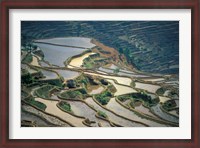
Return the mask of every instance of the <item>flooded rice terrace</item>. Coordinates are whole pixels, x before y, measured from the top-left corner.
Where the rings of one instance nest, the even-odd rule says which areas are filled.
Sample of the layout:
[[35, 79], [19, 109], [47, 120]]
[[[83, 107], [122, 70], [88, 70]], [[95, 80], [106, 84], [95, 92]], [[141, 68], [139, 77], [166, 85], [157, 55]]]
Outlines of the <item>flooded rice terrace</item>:
[[53, 38], [47, 39], [35, 40], [35, 42], [46, 43], [54, 44], [55, 45], [70, 46], [78, 47], [87, 48], [91, 48], [97, 45], [94, 45], [96, 44], [91, 43], [91, 39], [90, 38], [78, 37], [68, 37], [66, 38]]
[[51, 70], [55, 71], [66, 80], [71, 79], [73, 79], [79, 76], [81, 74], [75, 71], [68, 70], [54, 69], [53, 69]]
[[[129, 43], [130, 47], [141, 48], [134, 52], [127, 48], [120, 49], [125, 45], [120, 46], [127, 38], [120, 36], [119, 39], [124, 38], [125, 40], [119, 42], [114, 40], [110, 43], [111, 38], [105, 38], [104, 43], [99, 39], [85, 37], [81, 34], [76, 36], [66, 35], [51, 38], [44, 33], [44, 35], [39, 35], [33, 39], [30, 43], [23, 44], [23, 51], [21, 51], [21, 68], [23, 72], [21, 77], [23, 80], [22, 87], [22, 106], [21, 119], [24, 126], [53, 127], [53, 126], [70, 127], [138, 127], [166, 127], [179, 126], [179, 85], [178, 78], [174, 73], [170, 74], [164, 74], [160, 73], [156, 74], [145, 71], [139, 71], [144, 68], [148, 69], [148, 63], [137, 68], [136, 64], [144, 62], [136, 56], [141, 52], [145, 53], [150, 52], [147, 46], [143, 46], [139, 40], [133, 38]], [[27, 31], [24, 31], [30, 36], [35, 34]], [[78, 26], [84, 31], [84, 24]], [[68, 30], [64, 30], [59, 33], [70, 31], [73, 27]], [[131, 105], [135, 101], [140, 103], [136, 105]], [[114, 43], [119, 43], [115, 50]], [[153, 58], [143, 56], [148, 60]], [[172, 69], [178, 67], [167, 66]], [[90, 33], [95, 29], [91, 27]], [[27, 39], [29, 37], [24, 37], [22, 41]], [[157, 55], [157, 51], [152, 55]], [[98, 31], [97, 35], [102, 31]]]
[[64, 66], [64, 62], [69, 58], [73, 56], [77, 55], [83, 52], [84, 51], [86, 51], [86, 49], [85, 49], [70, 47], [57, 46], [48, 44], [40, 43], [33, 43], [36, 45], [43, 51], [44, 55], [44, 60], [48, 61], [50, 64], [55, 65], [62, 67]]

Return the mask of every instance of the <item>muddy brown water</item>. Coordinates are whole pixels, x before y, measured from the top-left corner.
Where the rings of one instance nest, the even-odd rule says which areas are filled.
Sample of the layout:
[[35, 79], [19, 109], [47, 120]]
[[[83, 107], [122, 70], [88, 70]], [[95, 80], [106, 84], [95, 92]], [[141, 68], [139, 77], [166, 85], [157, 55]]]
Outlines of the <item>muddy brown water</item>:
[[[81, 67], [83, 63], [83, 60], [91, 55], [95, 54], [97, 53], [87, 53], [79, 57], [73, 58], [70, 62], [68, 67], [71, 68], [75, 68], [73, 67], [72, 66], [78, 67]], [[71, 65], [71, 66], [70, 66], [70, 65]]]

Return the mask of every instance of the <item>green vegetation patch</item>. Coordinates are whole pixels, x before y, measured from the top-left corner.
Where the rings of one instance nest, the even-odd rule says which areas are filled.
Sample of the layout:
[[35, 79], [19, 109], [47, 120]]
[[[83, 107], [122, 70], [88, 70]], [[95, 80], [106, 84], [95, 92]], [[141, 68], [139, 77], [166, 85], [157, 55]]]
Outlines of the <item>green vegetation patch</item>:
[[130, 96], [132, 95], [122, 95], [117, 97], [119, 101], [124, 102], [127, 100], [132, 99], [134, 99]]
[[80, 84], [84, 84], [86, 87], [88, 85], [89, 81], [88, 77], [87, 77], [83, 74], [77, 78], [76, 81], [76, 82]]
[[36, 90], [35, 89], [35, 93], [38, 97], [43, 98], [49, 98], [50, 97], [49, 94], [51, 90], [56, 89], [56, 87], [51, 85], [46, 85], [44, 86], [43, 86], [39, 88]]
[[21, 83], [24, 84], [30, 84], [34, 82], [34, 78], [27, 70], [23, 69], [22, 68], [21, 79]]
[[108, 91], [104, 91], [103, 93], [95, 95], [96, 100], [97, 100], [100, 104], [105, 105], [110, 101], [110, 99], [113, 95]]
[[84, 59], [83, 62], [83, 67], [89, 68], [89, 69], [94, 67], [95, 63], [94, 59], [89, 57], [88, 57]]
[[118, 67], [112, 71], [114, 72], [112, 73], [116, 74], [120, 72], [120, 70]]
[[135, 84], [136, 85], [134, 81], [132, 79], [130, 86], [131, 84], [131, 87], [135, 88]]
[[23, 90], [21, 90], [21, 98], [24, 99], [28, 97], [29, 96], [28, 92], [27, 92]]
[[161, 95], [161, 96], [165, 93], [166, 89], [161, 87], [162, 88], [157, 89], [156, 94]]
[[65, 111], [70, 112], [72, 112], [70, 104], [67, 102], [62, 101], [58, 103], [58, 106]]
[[107, 119], [108, 117], [105, 112], [98, 110], [97, 113], [98, 116], [102, 117]]
[[159, 104], [159, 98], [157, 96], [150, 94], [148, 94], [144, 92], [137, 92], [139, 93], [135, 93], [123, 95], [117, 97], [119, 100], [123, 102], [129, 99], [131, 100], [131, 104], [133, 104], [134, 105], [136, 101], [140, 101], [143, 102], [144, 105], [148, 107], [150, 107], [156, 105], [158, 102]]
[[100, 55], [95, 56], [97, 55], [92, 55], [88, 57], [83, 60], [83, 67], [85, 67], [89, 69], [95, 68], [101, 66], [103, 64], [104, 66], [105, 62], [109, 59], [107, 58], [103, 58], [98, 56]]
[[175, 100], [169, 100], [165, 102], [164, 102], [162, 106], [166, 111], [170, 111], [178, 108], [176, 104]]
[[87, 94], [86, 90], [83, 88], [82, 89], [72, 90], [66, 91], [58, 95], [60, 97], [64, 99], [80, 99], [78, 98], [84, 99]]
[[36, 101], [35, 100], [34, 98], [30, 97], [31, 98], [26, 98], [25, 101], [30, 104], [44, 111], [45, 110], [47, 106], [44, 104], [40, 102]]
[[115, 93], [117, 91], [115, 87], [111, 84], [109, 86], [108, 84], [107, 90], [112, 93]]
[[100, 83], [98, 78], [97, 77], [89, 76], [91, 75], [86, 75], [82, 74], [79, 78], [76, 79], [76, 81], [78, 84], [79, 87], [80, 85], [85, 88], [88, 89], [92, 86], [96, 86], [100, 84], [98, 83]]
[[47, 83], [45, 84], [49, 83], [47, 84], [57, 86], [59, 87], [63, 87], [62, 81], [58, 78], [56, 79], [42, 80], [37, 80], [37, 82], [42, 83]]
[[22, 61], [22, 62], [27, 63], [31, 63], [33, 59], [32, 55], [30, 53], [26, 55], [26, 56]]

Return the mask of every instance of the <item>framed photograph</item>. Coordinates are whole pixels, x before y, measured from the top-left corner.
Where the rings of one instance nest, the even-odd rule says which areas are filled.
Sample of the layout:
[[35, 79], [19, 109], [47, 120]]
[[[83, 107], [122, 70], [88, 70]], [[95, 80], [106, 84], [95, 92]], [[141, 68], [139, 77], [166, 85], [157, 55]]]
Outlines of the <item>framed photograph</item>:
[[1, 2], [1, 98], [1, 147], [126, 147], [187, 147], [196, 148], [200, 147], [199, 136], [199, 65], [199, 0], [170, 1], [166, 0], [158, 1], [117, 0], [105, 1], [79, 0], [53, 1], [37, 1], [10, 0]]

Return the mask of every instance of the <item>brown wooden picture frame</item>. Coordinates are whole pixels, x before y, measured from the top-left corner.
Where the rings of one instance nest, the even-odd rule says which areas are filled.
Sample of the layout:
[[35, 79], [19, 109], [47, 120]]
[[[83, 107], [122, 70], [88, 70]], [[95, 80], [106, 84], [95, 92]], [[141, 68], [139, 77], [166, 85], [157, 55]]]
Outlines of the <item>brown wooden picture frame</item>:
[[[113, 147], [143, 147], [166, 148], [200, 148], [199, 136], [200, 132], [200, 114], [199, 99], [200, 93], [199, 88], [199, 62], [200, 64], [199, 55], [200, 57], [199, 50], [200, 34], [199, 30], [200, 26], [200, 17], [199, 13], [200, 1], [198, 0], [130, 0], [94, 0], [96, 1], [88, 0], [43, 0], [5, 0], [1, 2], [1, 55], [0, 61], [1, 70], [0, 74], [1, 82], [1, 87], [0, 100], [1, 98], [0, 111], [1, 116], [0, 125], [0, 147], [45, 147]], [[192, 70], [191, 72], [192, 76], [191, 80], [192, 84], [192, 92], [191, 96], [192, 102], [192, 109], [191, 114], [192, 119], [191, 123], [192, 126], [191, 139], [186, 140], [182, 139], [167, 139], [163, 140], [153, 139], [138, 139], [140, 140], [132, 139], [95, 139], [97, 140], [87, 139], [82, 140], [76, 139], [67, 139], [63, 140], [59, 139], [47, 140], [49, 139], [44, 140], [38, 139], [34, 140], [16, 139], [9, 139], [9, 83], [12, 84], [9, 80], [9, 9], [49, 9], [55, 9], [100, 9], [166, 9], [191, 9], [192, 13], [192, 59], [191, 64]]]

